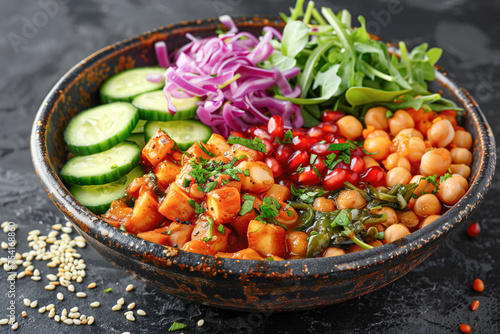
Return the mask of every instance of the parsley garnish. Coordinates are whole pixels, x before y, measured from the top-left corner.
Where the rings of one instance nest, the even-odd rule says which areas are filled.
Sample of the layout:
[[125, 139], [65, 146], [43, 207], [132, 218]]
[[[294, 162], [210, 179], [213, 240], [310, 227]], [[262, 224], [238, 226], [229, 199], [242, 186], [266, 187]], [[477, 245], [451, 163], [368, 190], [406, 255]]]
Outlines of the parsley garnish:
[[419, 180], [425, 179], [429, 184], [423, 189], [422, 194], [425, 194], [425, 191], [429, 185], [433, 185], [434, 187], [434, 188], [431, 193], [433, 194], [437, 194], [438, 190], [437, 178], [437, 174], [433, 174], [435, 175], [429, 176], [424, 178], [424, 177]]
[[201, 191], [206, 193], [211, 191], [212, 190], [216, 188], [217, 184], [217, 182], [213, 181], [215, 182], [209, 182], [204, 186], [199, 185], [198, 188]]
[[210, 224], [209, 225], [209, 237], [204, 237], [203, 240], [204, 242], [208, 242], [212, 239], [213, 235], [214, 220], [210, 217], [208, 219]]
[[124, 225], [121, 225], [120, 228], [122, 231], [126, 232], [126, 229]]
[[243, 170], [243, 174], [246, 176], [249, 176], [250, 174], [249, 170]]
[[272, 256], [268, 256], [270, 257], [266, 258], [266, 261], [274, 261], [274, 257]]
[[210, 156], [210, 157], [214, 157], [217, 156], [206, 149], [201, 141], [202, 140], [198, 140], [198, 144], [204, 153]]
[[254, 205], [255, 197], [247, 194], [244, 194], [243, 197], [244, 202], [243, 203], [240, 210], [239, 215], [244, 215], [252, 211], [253, 205]]
[[348, 226], [351, 222], [347, 213], [346, 210], [341, 210], [337, 216], [331, 224], [331, 227], [340, 226]]
[[188, 188], [190, 186], [191, 182], [192, 181], [186, 178], [184, 178], [183, 183], [183, 187]]
[[188, 202], [195, 210], [195, 213], [200, 214], [202, 214], [204, 211], [203, 207], [194, 201], [194, 199], [189, 199]]
[[321, 173], [319, 171], [317, 167], [313, 165], [312, 168], [313, 170], [320, 180], [322, 179]]
[[319, 155], [313, 154], [311, 154], [310, 159], [310, 163], [311, 165], [315, 163], [318, 156]]
[[218, 227], [218, 231], [224, 236], [225, 236], [225, 228], [221, 223]]
[[174, 322], [168, 330], [169, 331], [174, 331], [182, 329], [186, 327], [187, 327], [187, 325], [182, 323]]
[[285, 133], [284, 138], [282, 142], [279, 138], [276, 138], [278, 144], [287, 144], [292, 143], [293, 137], [292, 131], [290, 130], [289, 130]]
[[313, 203], [316, 197], [318, 197], [322, 196], [325, 192], [324, 190], [319, 190], [321, 189], [315, 190], [311, 190], [299, 188], [298, 190], [293, 184], [291, 187], [291, 191], [292, 195], [298, 198], [301, 202], [308, 203]]
[[440, 177], [440, 181], [441, 183], [448, 179], [449, 178], [453, 176], [449, 173], [444, 173], [446, 174]]
[[230, 144], [239, 144], [241, 145], [260, 152], [267, 153], [266, 147], [265, 144], [263, 144], [261, 139], [257, 137], [253, 140], [245, 138], [237, 137], [233, 135], [232, 135], [228, 138], [227, 143]]
[[331, 151], [339, 151], [338, 158], [339, 158], [344, 162], [347, 164], [350, 164], [351, 156], [351, 151], [350, 153], [351, 148], [348, 143], [338, 144], [340, 143], [333, 143], [329, 145], [328, 150]]

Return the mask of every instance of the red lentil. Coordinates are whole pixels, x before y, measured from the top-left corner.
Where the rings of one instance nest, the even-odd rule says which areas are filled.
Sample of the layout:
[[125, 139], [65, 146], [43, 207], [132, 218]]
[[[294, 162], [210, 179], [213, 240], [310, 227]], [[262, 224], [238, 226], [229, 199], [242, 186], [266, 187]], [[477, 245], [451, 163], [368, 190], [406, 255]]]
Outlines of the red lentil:
[[467, 230], [467, 233], [470, 237], [475, 238], [479, 235], [481, 230], [480, 227], [479, 223], [475, 222], [474, 222], [470, 224]]
[[470, 333], [471, 329], [471, 326], [470, 326], [466, 324], [461, 324], [460, 326], [460, 330], [464, 333]]
[[482, 292], [484, 291], [484, 284], [482, 280], [480, 279], [475, 279], [473, 283], [472, 287], [475, 291]]
[[476, 311], [478, 308], [480, 303], [479, 300], [474, 300], [476, 301], [472, 302], [471, 306], [471, 310], [474, 311]]

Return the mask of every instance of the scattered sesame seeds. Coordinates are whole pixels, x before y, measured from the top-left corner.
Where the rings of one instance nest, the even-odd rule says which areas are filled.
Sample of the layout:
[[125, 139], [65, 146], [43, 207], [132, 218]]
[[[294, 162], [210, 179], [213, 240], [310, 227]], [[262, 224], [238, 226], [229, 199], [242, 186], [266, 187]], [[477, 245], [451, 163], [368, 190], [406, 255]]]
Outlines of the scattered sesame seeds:
[[73, 284], [71, 284], [68, 286], [68, 290], [71, 292], [75, 292], [75, 288]]
[[112, 307], [112, 311], [117, 311], [121, 310], [122, 306], [123, 305], [115, 305]]
[[0, 320], [0, 325], [5, 325], [10, 321], [6, 318]]
[[20, 323], [16, 322], [12, 325], [12, 329], [15, 330], [17, 330], [19, 326], [19, 324]]
[[118, 306], [119, 305], [124, 305], [125, 302], [123, 297], [121, 298], [117, 301]]
[[130, 314], [134, 315], [133, 314], [133, 311], [128, 311], [123, 314], [126, 316]]
[[138, 315], [142, 316], [146, 316], [146, 312], [141, 309], [139, 309], [136, 311]]
[[64, 295], [61, 293], [57, 293], [57, 299], [61, 301], [64, 300]]
[[74, 307], [70, 309], [70, 312], [78, 312], [79, 310], [79, 308], [78, 307]]
[[31, 303], [31, 301], [27, 298], [23, 299], [23, 302], [25, 306], [29, 307]]
[[36, 308], [38, 305], [38, 301], [37, 300], [32, 302], [31, 302], [30, 306], [29, 304], [30, 308]]
[[78, 292], [77, 291], [76, 296], [80, 298], [84, 298], [87, 297], [87, 294], [83, 292]]
[[93, 301], [90, 305], [91, 307], [96, 308], [100, 306], [100, 302], [96, 301], [94, 303]]
[[57, 322], [61, 321], [60, 320], [60, 316], [59, 315], [55, 315], [54, 320]]
[[202, 327], [203, 326], [205, 322], [204, 319], [200, 319], [197, 323], [198, 327]]
[[73, 324], [73, 319], [65, 319], [63, 322], [66, 324], [71, 325]]
[[129, 284], [128, 286], [127, 284], [126, 291], [128, 292], [132, 291], [134, 289], [134, 285], [133, 284]]
[[45, 276], [47, 277], [46, 278], [51, 281], [57, 281], [58, 279], [59, 278], [55, 275], [53, 274], [49, 274]]
[[94, 322], [94, 317], [92, 316], [91, 315], [88, 319], [88, 325], [92, 325]]
[[93, 282], [88, 285], [88, 289], [92, 289], [96, 287], [98, 285], [94, 282]]
[[26, 317], [27, 315], [26, 311], [22, 311], [22, 317]]
[[76, 325], [80, 325], [81, 323], [82, 322], [78, 319], [73, 319], [73, 323]]
[[57, 287], [54, 285], [48, 285], [44, 287], [46, 288], [44, 289], [49, 290], [53, 290]]
[[135, 302], [131, 303], [126, 307], [130, 310], [131, 310], [135, 308], [136, 304]]
[[126, 319], [130, 321], [135, 321], [135, 316], [134, 318], [133, 314], [130, 314], [126, 316]]

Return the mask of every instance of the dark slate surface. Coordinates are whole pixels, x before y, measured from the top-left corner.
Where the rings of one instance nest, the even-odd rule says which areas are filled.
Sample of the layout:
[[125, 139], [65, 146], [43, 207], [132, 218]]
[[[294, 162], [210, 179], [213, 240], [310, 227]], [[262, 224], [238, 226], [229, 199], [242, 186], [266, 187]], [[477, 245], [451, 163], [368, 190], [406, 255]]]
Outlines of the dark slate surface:
[[[45, 291], [47, 269], [43, 264], [44, 283], [23, 279], [16, 284], [16, 312], [20, 320], [19, 333], [81, 333], [91, 331], [95, 333], [152, 333], [165, 332], [174, 320], [188, 324], [183, 333], [331, 333], [457, 333], [460, 322], [471, 324], [474, 333], [500, 333], [500, 269], [498, 200], [500, 184], [497, 177], [483, 204], [470, 221], [479, 221], [483, 230], [479, 238], [472, 240], [465, 235], [466, 223], [424, 263], [399, 280], [377, 292], [331, 307], [299, 313], [281, 314], [238, 313], [220, 310], [183, 301], [156, 291], [126, 275], [102, 259], [90, 247], [81, 251], [88, 265], [88, 275], [83, 284], [96, 281], [100, 286], [91, 292], [85, 301], [67, 293], [65, 302], [57, 302], [54, 291]], [[79, 60], [110, 43], [138, 34], [149, 29], [179, 21], [229, 14], [273, 14], [292, 5], [292, 1], [276, 0], [168, 0], [116, 0], [94, 1], [58, 0], [57, 12], [43, 16], [42, 4], [56, 0], [27, 1], [3, 0], [0, 9], [0, 221], [13, 220], [21, 226], [16, 235], [20, 253], [27, 250], [26, 236], [29, 230], [37, 228], [47, 233], [50, 224], [64, 220], [39, 184], [30, 161], [29, 138], [32, 121], [39, 105], [54, 83]], [[500, 134], [500, 118], [495, 114], [500, 104], [500, 20], [500, 1], [472, 0], [356, 1], [338, 0], [329, 2], [317, 1], [319, 5], [329, 4], [336, 11], [344, 7], [367, 18], [370, 32], [377, 33], [389, 42], [403, 39], [412, 45], [425, 41], [445, 49], [441, 63], [479, 102], [496, 134]], [[21, 301], [26, 297], [45, 305], [55, 301], [59, 308], [79, 306], [85, 314], [97, 316], [93, 327], [59, 324], [34, 310], [28, 310], [28, 317], [21, 319], [20, 313], [26, 309]], [[149, 315], [132, 323], [110, 309], [129, 283], [135, 283], [135, 291], [126, 295], [127, 302], [136, 301]], [[0, 319], [5, 317], [10, 300], [7, 295], [6, 273], [0, 269]], [[471, 283], [478, 276], [485, 281], [486, 289], [481, 295], [472, 291]], [[477, 298], [482, 303], [476, 312], [470, 312], [470, 303]], [[88, 305], [92, 300], [102, 300], [101, 309], [91, 309]], [[23, 29], [26, 21], [40, 25], [36, 31]], [[205, 326], [197, 328], [196, 321], [205, 318]], [[105, 295], [103, 289], [112, 286], [113, 292]], [[0, 241], [6, 241], [6, 235], [0, 231]], [[0, 332], [8, 332], [8, 326], [1, 326]], [[6, 256], [6, 251], [0, 249], [0, 256]]]

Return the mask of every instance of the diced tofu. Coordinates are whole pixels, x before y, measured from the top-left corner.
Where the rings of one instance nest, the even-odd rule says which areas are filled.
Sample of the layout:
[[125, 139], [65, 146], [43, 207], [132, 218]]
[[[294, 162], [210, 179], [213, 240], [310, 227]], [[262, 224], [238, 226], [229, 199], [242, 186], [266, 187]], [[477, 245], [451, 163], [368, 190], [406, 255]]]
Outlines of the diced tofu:
[[207, 216], [200, 216], [192, 233], [191, 238], [193, 240], [199, 240], [204, 242], [211, 250], [213, 254], [227, 250], [229, 236], [231, 232], [230, 228], [225, 227], [223, 228], [224, 234], [220, 231], [218, 226], [214, 223], [212, 230], [212, 236], [210, 239], [210, 223]]
[[226, 140], [223, 136], [214, 133], [210, 138], [207, 143], [208, 149], [217, 156], [220, 156], [230, 149], [230, 145], [226, 143], [228, 142]]
[[152, 167], [157, 166], [160, 162], [164, 160], [170, 155], [175, 143], [169, 136], [159, 129], [152, 138], [148, 142], [142, 151], [141, 160], [146, 163], [149, 163]]
[[157, 165], [153, 170], [153, 171], [157, 178], [159, 186], [164, 189], [168, 188], [169, 185], [174, 181], [176, 177], [181, 171], [181, 166], [180, 166], [169, 159], [166, 159]]
[[224, 187], [215, 189], [209, 192], [206, 197], [207, 209], [208, 213], [214, 220], [216, 224], [224, 224], [230, 222], [239, 212], [241, 207], [240, 198], [240, 193], [236, 188], [224, 186]]
[[242, 190], [255, 193], [262, 193], [270, 189], [274, 183], [274, 179], [272, 170], [263, 162], [259, 161], [244, 161], [236, 166], [243, 171], [248, 169], [248, 175], [246, 175]]
[[286, 244], [285, 240], [286, 236], [286, 230], [281, 226], [270, 224], [266, 224], [257, 220], [251, 220], [248, 226], [247, 235], [249, 247], [253, 249], [263, 256], [266, 257], [273, 256], [284, 257], [286, 250]]
[[258, 253], [254, 250], [250, 248], [246, 248], [237, 252], [231, 253], [221, 253], [223, 252], [216, 253], [216, 256], [224, 258], [240, 259], [247, 260], [264, 260], [264, 258]]
[[156, 196], [150, 191], [141, 191], [139, 196], [135, 203], [132, 215], [128, 221], [123, 225], [126, 229], [127, 232], [135, 234], [152, 230], [158, 228], [164, 220], [164, 218], [158, 211], [158, 202]]
[[173, 247], [181, 248], [191, 239], [191, 235], [195, 225], [191, 223], [185, 224], [187, 223], [182, 223], [172, 222], [169, 226], [164, 228], [169, 235], [169, 239], [166, 245]]
[[174, 183], [172, 183], [169, 188], [165, 197], [162, 201], [159, 208], [159, 212], [164, 216], [170, 220], [175, 221], [177, 218], [182, 221], [187, 221], [191, 219], [195, 212], [193, 207], [189, 204], [188, 200], [190, 199], [188, 195]]
[[[194, 157], [198, 158], [201, 157], [205, 159], [210, 160], [212, 157], [209, 155], [200, 147], [198, 142], [195, 142], [185, 153], [189, 156], [189, 160], [190, 159]], [[206, 144], [202, 143], [202, 144], [206, 151], [210, 152], [211, 153], [209, 148]]]

